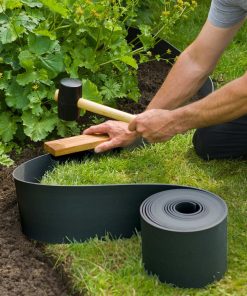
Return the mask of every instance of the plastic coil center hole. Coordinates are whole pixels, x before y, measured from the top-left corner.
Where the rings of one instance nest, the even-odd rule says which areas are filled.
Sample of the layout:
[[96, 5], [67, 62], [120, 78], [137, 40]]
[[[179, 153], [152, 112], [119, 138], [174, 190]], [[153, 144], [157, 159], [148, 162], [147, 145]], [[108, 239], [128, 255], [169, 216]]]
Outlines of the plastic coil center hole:
[[185, 214], [193, 214], [201, 210], [201, 208], [200, 204], [199, 204], [195, 202], [181, 202], [175, 205], [175, 210], [180, 213]]

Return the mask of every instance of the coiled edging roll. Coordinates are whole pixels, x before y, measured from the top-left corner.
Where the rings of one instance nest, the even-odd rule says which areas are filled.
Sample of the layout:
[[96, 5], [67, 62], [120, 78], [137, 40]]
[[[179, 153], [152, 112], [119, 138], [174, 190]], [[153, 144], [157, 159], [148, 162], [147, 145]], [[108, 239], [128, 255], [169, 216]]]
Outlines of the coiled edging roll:
[[179, 287], [190, 288], [202, 287], [219, 279], [224, 275], [227, 267], [227, 207], [224, 201], [214, 194], [204, 191], [189, 189], [173, 189], [154, 194], [142, 202], [140, 209], [141, 219], [142, 247], [142, 252], [144, 267], [148, 273], [157, 275], [160, 281], [173, 284]]

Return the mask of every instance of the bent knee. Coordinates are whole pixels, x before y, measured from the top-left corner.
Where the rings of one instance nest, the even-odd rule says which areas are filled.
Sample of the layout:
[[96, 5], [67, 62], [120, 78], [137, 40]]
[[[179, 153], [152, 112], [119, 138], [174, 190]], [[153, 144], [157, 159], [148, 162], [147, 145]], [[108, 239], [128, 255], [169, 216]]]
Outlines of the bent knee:
[[196, 153], [198, 156], [205, 160], [209, 160], [212, 159], [212, 147], [210, 147], [210, 134], [207, 128], [202, 128], [196, 130], [193, 136], [192, 142]]

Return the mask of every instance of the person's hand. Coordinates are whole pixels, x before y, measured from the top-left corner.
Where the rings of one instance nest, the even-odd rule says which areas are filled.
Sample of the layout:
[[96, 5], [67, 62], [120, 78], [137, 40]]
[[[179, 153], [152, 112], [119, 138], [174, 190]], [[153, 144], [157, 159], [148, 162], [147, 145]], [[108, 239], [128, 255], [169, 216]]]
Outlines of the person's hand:
[[129, 131], [128, 126], [128, 124], [123, 122], [110, 120], [98, 125], [92, 126], [84, 131], [83, 134], [89, 135], [94, 134], [108, 134], [110, 140], [98, 145], [95, 149], [96, 154], [97, 153], [102, 152], [115, 148], [120, 147], [125, 147], [131, 144], [138, 138], [138, 133]]
[[128, 127], [130, 131], [134, 131], [141, 136], [150, 143], [161, 142], [167, 141], [175, 135], [181, 132], [180, 129], [180, 123], [176, 116], [176, 112], [167, 110], [159, 109], [151, 109], [140, 114], [136, 116], [134, 120], [131, 121]]

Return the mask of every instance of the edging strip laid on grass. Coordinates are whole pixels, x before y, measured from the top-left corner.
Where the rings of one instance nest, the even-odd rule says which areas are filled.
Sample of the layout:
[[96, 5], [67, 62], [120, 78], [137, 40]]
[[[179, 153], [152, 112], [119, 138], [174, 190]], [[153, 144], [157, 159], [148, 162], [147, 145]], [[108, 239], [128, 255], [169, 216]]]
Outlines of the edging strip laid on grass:
[[[15, 181], [17, 197], [21, 218], [23, 233], [32, 239], [52, 243], [59, 243], [68, 242], [74, 239], [78, 241], [83, 241], [93, 236], [97, 235], [101, 237], [110, 232], [113, 237], [131, 237], [136, 230], [140, 230], [139, 207], [142, 201], [149, 196], [155, 193], [166, 190], [178, 188], [187, 188], [182, 186], [161, 184], [96, 185], [74, 186], [46, 185], [39, 183], [44, 173], [55, 165], [59, 161], [47, 154], [33, 159], [22, 164], [14, 170], [13, 175]], [[85, 155], [88, 157], [88, 153], [80, 153], [81, 161]]]
[[[132, 184], [65, 186], [40, 184], [39, 181], [44, 173], [55, 165], [57, 161], [49, 155], [44, 155], [26, 162], [16, 168], [13, 174], [15, 180], [17, 196], [20, 213], [23, 232], [28, 238], [51, 243], [63, 243], [76, 240], [81, 242], [96, 236], [100, 238], [108, 234], [114, 238], [125, 237], [131, 237], [140, 227], [140, 220], [139, 211], [141, 203], [148, 197], [159, 192], [172, 192], [176, 189], [189, 190], [193, 200], [193, 192], [197, 196], [203, 195], [210, 197], [211, 193], [199, 189], [176, 185], [160, 184]], [[209, 241], [214, 247], [219, 244], [223, 248], [209, 249], [208, 255], [204, 248], [199, 254], [191, 268], [196, 267], [194, 276], [200, 268], [207, 268], [200, 265], [205, 259], [209, 262], [211, 258], [217, 259], [209, 272], [205, 273], [206, 277], [194, 282], [194, 278], [185, 285], [182, 278], [181, 286], [195, 287], [202, 286], [222, 277], [226, 268], [226, 252], [220, 252], [226, 250], [226, 215], [227, 211], [225, 206], [225, 211], [219, 211], [220, 220], [222, 224], [220, 228], [216, 227], [215, 231], [211, 229], [205, 236], [203, 232], [193, 240], [193, 232], [180, 235], [181, 240], [178, 246], [191, 240], [193, 246], [190, 250], [192, 257], [201, 245], [198, 240], [202, 242]], [[155, 247], [163, 238], [164, 232], [160, 234], [155, 243], [151, 236], [156, 232], [152, 230], [145, 233], [150, 237], [144, 240], [150, 247], [150, 240]], [[162, 278], [162, 271], [152, 270], [164, 281], [170, 281], [169, 277]], [[154, 258], [165, 254], [161, 251], [147, 256]], [[187, 272], [183, 272], [184, 261], [181, 267], [177, 266], [184, 276]], [[179, 281], [172, 279], [171, 283], [179, 285]], [[177, 231], [169, 230], [173, 238]], [[85, 155], [89, 153], [81, 153], [81, 160]], [[175, 239], [173, 248], [177, 244]], [[193, 223], [198, 223], [197, 218]], [[142, 247], [145, 249], [145, 242]], [[178, 272], [178, 277], [182, 276]]]

